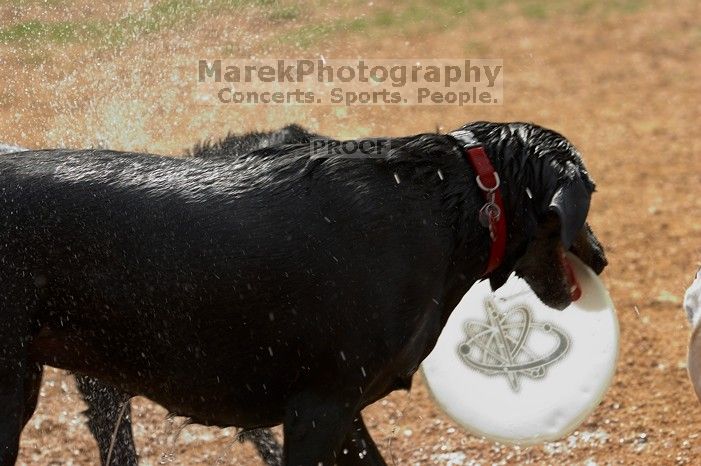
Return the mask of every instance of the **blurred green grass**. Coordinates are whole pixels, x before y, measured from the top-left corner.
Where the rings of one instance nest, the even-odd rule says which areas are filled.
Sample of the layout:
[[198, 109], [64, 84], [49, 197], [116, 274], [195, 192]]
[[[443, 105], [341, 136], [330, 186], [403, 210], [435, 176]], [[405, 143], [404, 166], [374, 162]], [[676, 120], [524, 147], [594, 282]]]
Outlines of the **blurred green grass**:
[[347, 34], [362, 33], [368, 35], [385, 35], [389, 32], [403, 34], [409, 37], [413, 34], [425, 34], [437, 30], [464, 25], [465, 18], [472, 14], [484, 13], [505, 14], [508, 7], [514, 7], [522, 15], [532, 20], [545, 20], [562, 15], [591, 16], [600, 17], [637, 12], [647, 4], [647, 0], [613, 0], [606, 2], [593, 0], [438, 0], [411, 0], [390, 9], [379, 7], [370, 14], [352, 18], [343, 18], [322, 24], [302, 25], [293, 30], [282, 33], [275, 39], [279, 43], [292, 43], [303, 49], [308, 48], [324, 39], [336, 34]]
[[[362, 13], [366, 1], [322, 2], [318, 5], [290, 4], [274, 0], [161, 0], [143, 11], [127, 15], [116, 21], [100, 19], [87, 19], [72, 21], [49, 21], [29, 20], [0, 27], [0, 44], [24, 46], [78, 43], [106, 46], [122, 46], [143, 36], [194, 23], [205, 14], [236, 16], [243, 8], [256, 7], [262, 12], [262, 20], [272, 23], [292, 23], [273, 40], [277, 43], [292, 44], [304, 50], [332, 35], [345, 34], [385, 34], [389, 33], [408, 34], [452, 27], [471, 14], [490, 12], [504, 15], [506, 8], [512, 15], [514, 9], [532, 21], [545, 20], [558, 15], [597, 15], [624, 14], [637, 11], [647, 5], [647, 0], [614, 0], [603, 2], [592, 0], [414, 0], [394, 4], [390, 7], [379, 5], [370, 9], [368, 14]], [[316, 20], [305, 23], [305, 9], [318, 7], [351, 12], [354, 16], [321, 21]], [[60, 4], [66, 0], [13, 0], [15, 7], [30, 4]], [[10, 3], [10, 0], [0, 0], [0, 5]]]
[[[163, 0], [140, 12], [127, 15], [116, 21], [96, 19], [50, 22], [32, 20], [18, 23], [0, 28], [0, 44], [34, 45], [44, 43], [82, 43], [119, 46], [145, 35], [154, 33], [183, 24], [193, 23], [204, 13], [218, 14], [225, 10], [240, 9], [249, 6], [260, 6], [269, 10], [268, 17], [270, 21], [290, 20], [298, 14], [297, 8], [280, 5], [272, 0]], [[62, 0], [52, 0], [58, 4]], [[28, 3], [32, 0], [23, 0]]]

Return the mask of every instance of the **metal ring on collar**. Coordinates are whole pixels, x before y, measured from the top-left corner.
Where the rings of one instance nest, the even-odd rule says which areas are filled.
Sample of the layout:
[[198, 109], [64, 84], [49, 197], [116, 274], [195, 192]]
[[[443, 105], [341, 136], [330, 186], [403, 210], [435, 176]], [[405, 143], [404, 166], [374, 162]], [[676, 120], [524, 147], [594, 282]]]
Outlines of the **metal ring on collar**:
[[495, 182], [495, 186], [491, 188], [486, 187], [481, 180], [479, 175], [477, 176], [476, 177], [476, 181], [480, 189], [490, 194], [496, 191], [500, 186], [500, 180], [499, 176], [497, 172], [494, 172]]

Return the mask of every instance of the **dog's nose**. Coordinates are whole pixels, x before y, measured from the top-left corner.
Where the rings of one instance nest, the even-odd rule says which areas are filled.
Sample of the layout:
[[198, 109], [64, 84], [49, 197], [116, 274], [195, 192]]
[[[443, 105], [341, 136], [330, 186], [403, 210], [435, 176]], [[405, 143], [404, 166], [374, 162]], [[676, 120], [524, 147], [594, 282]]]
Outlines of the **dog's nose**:
[[592, 264], [589, 264], [593, 271], [598, 275], [602, 273], [605, 268], [608, 264], [608, 261], [603, 253], [601, 254], [595, 254], [593, 258]]

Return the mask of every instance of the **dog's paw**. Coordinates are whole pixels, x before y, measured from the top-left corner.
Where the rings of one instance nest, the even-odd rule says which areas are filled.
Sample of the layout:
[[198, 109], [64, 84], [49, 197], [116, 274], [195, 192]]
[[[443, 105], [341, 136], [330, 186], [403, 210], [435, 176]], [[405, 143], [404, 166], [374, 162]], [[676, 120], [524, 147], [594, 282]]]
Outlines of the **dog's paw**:
[[693, 328], [696, 326], [701, 318], [701, 270], [698, 270], [695, 280], [689, 288], [687, 289], [684, 300], [684, 307], [689, 321]]

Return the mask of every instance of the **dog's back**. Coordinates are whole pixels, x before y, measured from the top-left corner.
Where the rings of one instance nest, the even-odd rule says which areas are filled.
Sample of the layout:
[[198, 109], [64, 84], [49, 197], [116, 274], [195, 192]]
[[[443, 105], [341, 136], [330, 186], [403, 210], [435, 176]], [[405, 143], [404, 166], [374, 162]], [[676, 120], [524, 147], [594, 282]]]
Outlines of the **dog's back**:
[[238, 134], [230, 134], [218, 141], [204, 141], [196, 145], [187, 154], [191, 156], [205, 158], [225, 157], [230, 159], [239, 157], [261, 149], [287, 144], [306, 144], [315, 139], [328, 139], [324, 136], [311, 132], [295, 123], [274, 131], [260, 132], [250, 132], [242, 135]]

